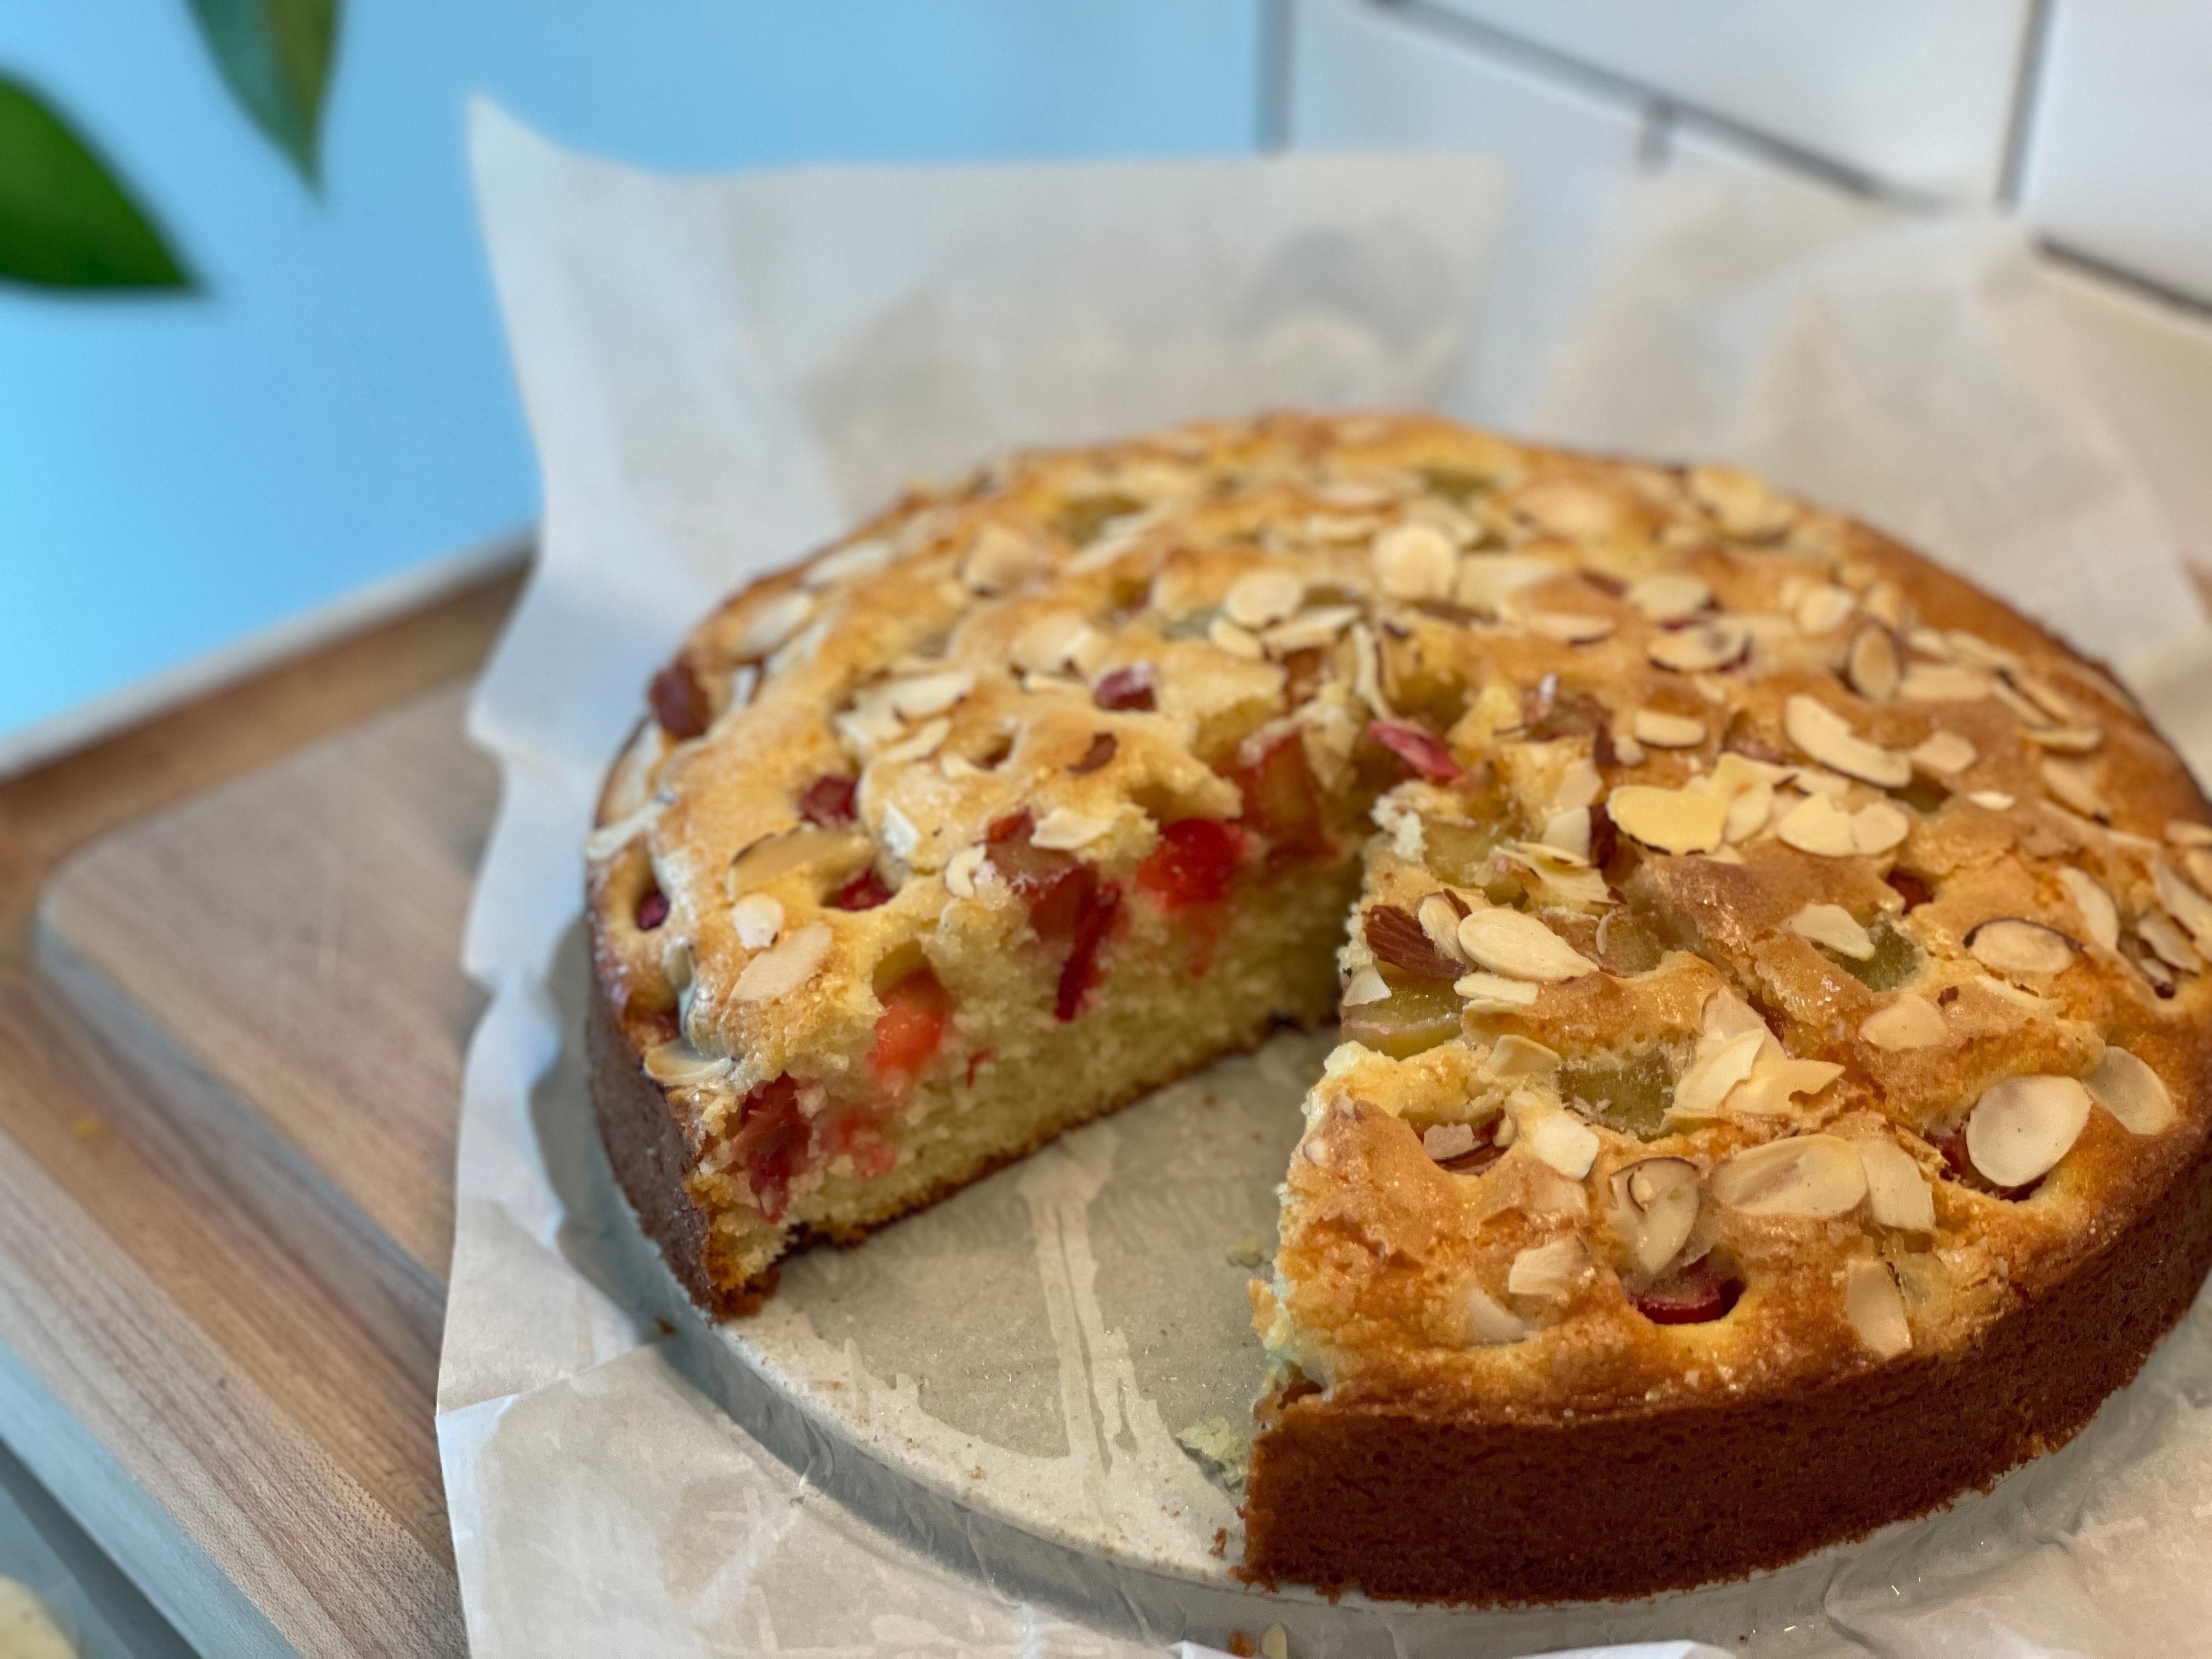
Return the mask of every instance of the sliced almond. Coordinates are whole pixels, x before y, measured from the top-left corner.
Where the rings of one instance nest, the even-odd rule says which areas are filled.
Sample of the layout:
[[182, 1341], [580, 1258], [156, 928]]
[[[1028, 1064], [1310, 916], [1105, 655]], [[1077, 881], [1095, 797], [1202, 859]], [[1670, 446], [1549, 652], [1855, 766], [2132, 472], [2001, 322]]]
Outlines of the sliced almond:
[[1753, 1215], [1824, 1218], [1843, 1215], [1856, 1206], [1866, 1194], [1866, 1178], [1857, 1152], [1850, 1142], [1832, 1134], [1818, 1133], [1788, 1137], [1746, 1149], [1723, 1162], [1713, 1171], [1709, 1185], [1717, 1202]]
[[2052, 797], [2063, 805], [2087, 817], [2102, 822], [2110, 819], [2111, 811], [2094, 782], [2092, 770], [2086, 763], [2046, 758], [2039, 767], [2042, 781]]
[[1981, 790], [1968, 793], [1964, 798], [1972, 804], [1990, 811], [2008, 811], [2015, 804], [2014, 799], [2010, 793], [1991, 790]]
[[1460, 921], [1457, 936], [1462, 953], [1476, 965], [1511, 979], [1543, 983], [1565, 981], [1600, 971], [1596, 966], [1534, 916], [1508, 909], [1490, 908], [1477, 910]]
[[1982, 923], [1969, 930], [1963, 939], [1969, 954], [1988, 969], [2004, 974], [2051, 975], [2062, 972], [2072, 964], [2078, 945], [2070, 938], [2047, 926], [2022, 918], [1997, 918]]
[[1632, 1262], [1637, 1272], [1655, 1276], [1662, 1273], [1679, 1255], [1694, 1227], [1700, 1205], [1700, 1182], [1697, 1168], [1684, 1158], [1664, 1157], [1644, 1159], [1616, 1170], [1610, 1182], [1617, 1217], [1627, 1243]]
[[2203, 892], [2212, 894], [2212, 849], [2191, 848], [2182, 850], [2179, 855], [2181, 870], [2191, 884]]
[[1808, 588], [1791, 610], [1799, 631], [1810, 635], [1824, 635], [1840, 626], [1856, 607], [1856, 598], [1850, 590], [1833, 584], [1819, 584]]
[[1317, 606], [1303, 611], [1265, 630], [1260, 637], [1267, 653], [1279, 658], [1301, 651], [1324, 647], [1332, 645], [1362, 614], [1358, 607], [1348, 605]]
[[1561, 1062], [1559, 1054], [1547, 1046], [1516, 1034], [1510, 1034], [1498, 1038], [1484, 1064], [1486, 1070], [1497, 1078], [1506, 1079], [1549, 1075], [1557, 1070]]
[[1379, 586], [1391, 598], [1413, 602], [1450, 599], [1458, 572], [1458, 551], [1450, 538], [1431, 524], [1404, 523], [1382, 532], [1371, 545], [1370, 556]]
[[1735, 1088], [1749, 1078], [1764, 1047], [1771, 1040], [1762, 1022], [1752, 1029], [1733, 1033], [1708, 1048], [1702, 1041], [1698, 1056], [1675, 1081], [1670, 1114], [1689, 1120], [1712, 1115]]
[[1475, 1008], [1525, 1008], [1534, 1005], [1540, 988], [1535, 983], [1514, 980], [1485, 971], [1468, 974], [1454, 982], [1454, 992], [1468, 1000]]
[[1632, 734], [1640, 741], [1653, 747], [1665, 749], [1697, 747], [1705, 741], [1708, 729], [1703, 722], [1694, 718], [1649, 709], [1637, 711], [1632, 726]]
[[1534, 884], [1534, 894], [1541, 907], [1590, 910], [1601, 908], [1611, 902], [1611, 892], [1602, 875], [1583, 860], [1540, 842], [1506, 842], [1497, 848], [1497, 862]]
[[1001, 525], [988, 525], [980, 532], [961, 562], [960, 580], [973, 592], [994, 595], [1012, 588], [1044, 563], [1044, 548]]
[[1543, 1300], [1566, 1301], [1590, 1271], [1589, 1250], [1579, 1237], [1571, 1234], [1517, 1253], [1508, 1273], [1507, 1289], [1510, 1294]]
[[1956, 775], [1973, 764], [1978, 753], [1970, 740], [1957, 733], [1939, 729], [1909, 752], [1908, 758], [1923, 769], [1944, 776]]
[[1462, 914], [1449, 899], [1438, 892], [1424, 896], [1416, 908], [1415, 917], [1422, 930], [1440, 955], [1449, 961], [1458, 961], [1457, 930]]
[[877, 750], [872, 758], [875, 763], [911, 763], [927, 759], [941, 748], [951, 734], [951, 722], [946, 717], [939, 716], [918, 726], [907, 738]]
[[831, 929], [824, 923], [816, 922], [787, 935], [770, 949], [751, 958], [732, 987], [732, 999], [741, 1003], [777, 1000], [811, 978], [827, 954], [832, 941]]
[[734, 642], [734, 653], [740, 660], [763, 658], [789, 640], [812, 616], [818, 602], [815, 595], [798, 588], [787, 590], [749, 614]]
[[1667, 624], [1687, 621], [1712, 603], [1712, 592], [1705, 580], [1686, 573], [1662, 572], [1640, 578], [1628, 584], [1624, 598], [1652, 623]]
[[1855, 961], [1869, 961], [1875, 953], [1875, 945], [1867, 929], [1841, 906], [1831, 903], [1813, 903], [1804, 906], [1788, 921], [1790, 930], [1802, 937]]
[[1699, 673], [1721, 669], [1741, 659], [1751, 644], [1751, 629], [1740, 617], [1717, 617], [1654, 635], [1646, 647], [1648, 658], [1660, 667], [1683, 673]]
[[1756, 540], [1779, 533], [1796, 518], [1799, 510], [1795, 503], [1772, 491], [1765, 481], [1748, 472], [1725, 466], [1703, 465], [1692, 468], [1686, 480], [1692, 495], [1728, 535]]
[[884, 845], [900, 862], [909, 862], [923, 840], [922, 833], [896, 802], [886, 802], [880, 815], [880, 831]]
[[1474, 1151], [1478, 1142], [1473, 1127], [1464, 1123], [1431, 1125], [1422, 1135], [1423, 1150], [1433, 1162], [1443, 1164]]
[[2094, 727], [2027, 727], [2021, 734], [2036, 745], [2053, 752], [2071, 755], [2085, 755], [2093, 752], [2101, 746], [2103, 737], [2101, 731]]
[[980, 845], [970, 845], [961, 848], [948, 860], [942, 873], [942, 878], [948, 890], [956, 897], [968, 899], [975, 897], [988, 860], [987, 850]]
[[1597, 1133], [1575, 1113], [1563, 1107], [1540, 1105], [1523, 1110], [1517, 1115], [1517, 1142], [1525, 1144], [1530, 1154], [1560, 1175], [1577, 1182], [1587, 1176], [1601, 1144]]
[[833, 550], [813, 561], [800, 575], [803, 586], [818, 590], [876, 572], [888, 566], [896, 551], [888, 543], [871, 538]]
[[2014, 688], [2034, 707], [2044, 721], [2061, 726], [2079, 726], [2087, 724], [2080, 708], [2047, 681], [2015, 667], [2008, 671], [2007, 678]]
[[710, 1057], [695, 1048], [688, 1040], [678, 1038], [647, 1048], [640, 1057], [644, 1070], [654, 1081], [666, 1087], [704, 1088], [725, 1080], [734, 1069], [734, 1060], [729, 1056]]
[[1936, 1225], [1931, 1189], [1919, 1165], [1902, 1147], [1888, 1139], [1869, 1139], [1856, 1143], [1868, 1186], [1869, 1212], [1881, 1225], [1918, 1232], [1932, 1232]]
[[1876, 1258], [1852, 1257], [1846, 1267], [1845, 1309], [1848, 1321], [1862, 1342], [1878, 1357], [1886, 1360], [1911, 1349], [1911, 1337], [1903, 1299], [1889, 1266]]
[[1624, 785], [1613, 790], [1605, 804], [1617, 829], [1640, 842], [1664, 853], [1684, 854], [1712, 852], [1721, 845], [1729, 817], [1729, 803], [1711, 795], [1644, 785]]
[[1480, 1287], [1470, 1287], [1466, 1297], [1471, 1340], [1480, 1346], [1496, 1346], [1512, 1343], [1526, 1337], [1534, 1327], [1500, 1304]]
[[2081, 1083], [2072, 1078], [2045, 1075], [2008, 1078], [1983, 1093], [1966, 1121], [1966, 1151], [1975, 1169], [1998, 1188], [2021, 1188], [2050, 1171], [2072, 1147], [2087, 1121], [2092, 1099]]
[[1009, 659], [1014, 666], [1030, 674], [1062, 675], [1076, 670], [1088, 674], [1101, 663], [1107, 647], [1106, 637], [1074, 611], [1059, 610], [1040, 615], [1021, 629], [1009, 647]]
[[1559, 574], [1561, 568], [1547, 560], [1527, 555], [1485, 553], [1461, 560], [1450, 597], [1460, 605], [1486, 616], [1498, 615], [1522, 589]]
[[2108, 1046], [2099, 1063], [2082, 1080], [2089, 1094], [2130, 1133], [2141, 1136], [2160, 1133], [2176, 1121], [2177, 1113], [2166, 1085], [2149, 1065], [2128, 1049]]
[[1850, 857], [1855, 851], [1852, 818], [1825, 795], [1813, 793], [1784, 813], [1775, 825], [1775, 834], [1787, 846], [1817, 857]]
[[1777, 1045], [1763, 1047], [1749, 1077], [1729, 1094], [1724, 1104], [1731, 1111], [1765, 1115], [1781, 1115], [1790, 1110], [1794, 1097], [1816, 1095], [1843, 1074], [1844, 1068], [1838, 1063], [1787, 1056]]
[[1375, 969], [1370, 967], [1358, 969], [1346, 986], [1340, 998], [1340, 1005], [1347, 1007], [1364, 1006], [1387, 1000], [1391, 994], [1389, 987]]
[[1553, 814], [1540, 836], [1544, 844], [1588, 862], [1591, 848], [1592, 820], [1589, 806], [1579, 806]]
[[795, 870], [819, 863], [830, 865], [839, 871], [856, 868], [873, 854], [867, 840], [848, 830], [801, 827], [762, 838], [748, 846], [733, 860], [725, 881], [726, 896], [733, 902]]
[[1551, 611], [1529, 612], [1521, 618], [1522, 625], [1531, 633], [1559, 642], [1574, 644], [1594, 643], [1612, 635], [1617, 626], [1613, 617], [1592, 613]]
[[1256, 635], [1225, 617], [1217, 617], [1210, 625], [1207, 635], [1208, 641], [1226, 654], [1249, 660], [1261, 660], [1265, 655], [1264, 647]]
[[1790, 741], [1812, 759], [1832, 770], [1885, 787], [1901, 787], [1911, 781], [1911, 763], [1906, 757], [1857, 737], [1844, 719], [1810, 696], [1796, 693], [1787, 699], [1784, 708], [1784, 729]]
[[781, 902], [769, 894], [752, 893], [737, 900], [731, 907], [730, 917], [740, 945], [749, 950], [761, 950], [773, 945], [783, 925], [786, 915]]
[[2119, 921], [2117, 905], [2108, 891], [2086, 872], [2070, 866], [2060, 867], [2057, 873], [2081, 915], [2088, 939], [2106, 950], [2117, 949], [2119, 934]]
[[1850, 816], [1853, 852], [1864, 856], [1875, 856], [1890, 851], [1904, 842], [1911, 832], [1911, 822], [1902, 810], [1882, 799], [1868, 803]]
[[2194, 973], [2201, 971], [2204, 963], [2185, 933], [2172, 919], [2161, 912], [2149, 912], [2137, 918], [2134, 926], [2139, 936], [2151, 950], [2157, 960], [2179, 971]]
[[2212, 848], [2212, 825], [2192, 821], [2175, 819], [2168, 822], [2165, 828], [2166, 839], [2173, 846], [2191, 848]]
[[1988, 697], [1994, 677], [1984, 670], [1955, 664], [1915, 662], [1907, 665], [1899, 680], [1897, 695], [1902, 700], [1936, 702], [1976, 702]]
[[1846, 678], [1853, 690], [1869, 702], [1885, 704], [1897, 696], [1903, 675], [1893, 635], [1880, 624], [1868, 624], [1853, 637], [1846, 654]]
[[1869, 1016], [1858, 1027], [1861, 1038], [1877, 1048], [1893, 1052], [1936, 1046], [1946, 1041], [1948, 1032], [1940, 1009], [1917, 993], [1899, 993], [1892, 1002]]
[[2178, 874], [2170, 866], [2160, 860], [2154, 868], [2154, 878], [2159, 898], [2171, 915], [2185, 929], [2199, 951], [2212, 951], [2212, 901]]
[[1115, 817], [1085, 814], [1067, 806], [1052, 808], [1034, 827], [1030, 838], [1033, 847], [1048, 850], [1074, 850], [1088, 846], [1112, 830]]
[[1231, 584], [1223, 601], [1223, 611], [1232, 622], [1247, 629], [1260, 630], [1297, 613], [1304, 599], [1304, 582], [1292, 572], [1280, 568], [1267, 568], [1248, 572]]

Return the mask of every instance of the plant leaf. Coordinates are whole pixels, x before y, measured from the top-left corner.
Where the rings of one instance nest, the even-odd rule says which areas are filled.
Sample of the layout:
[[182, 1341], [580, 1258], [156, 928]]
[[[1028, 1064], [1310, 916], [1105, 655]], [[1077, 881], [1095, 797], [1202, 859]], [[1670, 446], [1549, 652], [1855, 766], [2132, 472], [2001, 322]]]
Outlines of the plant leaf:
[[340, 0], [192, 0], [192, 9], [205, 40], [237, 101], [268, 138], [283, 151], [311, 187], [319, 184], [320, 125], [325, 89], [337, 33]]
[[0, 278], [51, 287], [129, 289], [191, 288], [194, 280], [132, 196], [64, 118], [33, 88], [17, 78], [0, 74]]

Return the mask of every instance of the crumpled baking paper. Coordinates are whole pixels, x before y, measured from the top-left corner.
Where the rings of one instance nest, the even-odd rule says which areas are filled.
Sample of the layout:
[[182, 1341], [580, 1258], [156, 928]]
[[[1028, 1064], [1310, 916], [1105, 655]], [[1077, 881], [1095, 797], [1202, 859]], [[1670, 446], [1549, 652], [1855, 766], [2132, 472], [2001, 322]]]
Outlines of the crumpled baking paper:
[[1283, 1630], [1292, 1655], [1508, 1656], [1602, 1643], [1660, 1643], [1637, 1652], [2027, 1656], [2185, 1650], [2212, 1619], [2212, 1322], [2199, 1310], [2076, 1443], [1944, 1515], [1744, 1583], [1625, 1606], [1483, 1613], [1258, 1594], [1233, 1583], [1235, 1502], [1178, 1442], [1195, 1425], [1242, 1425], [1261, 1364], [1240, 1316], [1247, 1265], [1272, 1244], [1272, 1191], [1326, 1036], [1286, 1036], [1086, 1128], [856, 1249], [796, 1261], [766, 1315], [715, 1331], [690, 1310], [615, 1192], [590, 1124], [574, 1042], [585, 984], [576, 916], [591, 801], [653, 669], [716, 597], [872, 510], [916, 472], [946, 473], [997, 450], [1285, 405], [1412, 406], [1595, 447], [1730, 458], [1897, 531], [2119, 664], [2190, 753], [2212, 733], [2212, 653], [2169, 535], [2093, 403], [2021, 233], [1996, 221], [1920, 222], [1749, 173], [1596, 174], [1469, 155], [1355, 156], [971, 169], [844, 169], [672, 179], [570, 154], [483, 107], [471, 132], [485, 234], [544, 477], [540, 562], [474, 700], [471, 732], [502, 764], [505, 793], [472, 908], [465, 963], [491, 996], [468, 1051], [459, 1148], [458, 1228], [437, 1419], [470, 1637], [477, 1655], [843, 1653], [1127, 1656]]

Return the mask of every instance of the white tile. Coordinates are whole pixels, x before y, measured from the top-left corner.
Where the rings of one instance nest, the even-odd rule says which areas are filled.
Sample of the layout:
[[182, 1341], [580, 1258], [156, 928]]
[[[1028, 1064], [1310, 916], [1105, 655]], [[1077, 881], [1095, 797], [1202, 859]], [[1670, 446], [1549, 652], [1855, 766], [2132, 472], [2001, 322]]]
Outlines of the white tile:
[[1420, 4], [1496, 27], [1899, 187], [1956, 199], [1989, 200], [1999, 189], [2027, 19], [2027, 0], [1423, 0]]
[[2200, 0], [2057, 0], [2051, 19], [2027, 149], [2022, 209], [2054, 238], [2097, 258], [2212, 301], [2212, 8]]

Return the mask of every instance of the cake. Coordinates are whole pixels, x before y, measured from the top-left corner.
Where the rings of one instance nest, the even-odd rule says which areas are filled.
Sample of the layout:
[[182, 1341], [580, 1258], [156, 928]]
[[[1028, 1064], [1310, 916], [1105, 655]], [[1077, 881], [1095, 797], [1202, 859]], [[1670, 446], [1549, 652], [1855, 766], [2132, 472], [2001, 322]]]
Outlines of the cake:
[[1739, 471], [1599, 458], [1517, 443], [1422, 416], [1280, 416], [1009, 459], [897, 505], [794, 568], [751, 584], [698, 626], [649, 688], [650, 712], [611, 769], [588, 848], [592, 1092], [615, 1172], [674, 1273], [714, 1316], [755, 1310], [792, 1250], [864, 1234], [1285, 1022], [1341, 1021], [1282, 1186], [1279, 1249], [1251, 1304], [1271, 1364], [1245, 1494], [1244, 1575], [1398, 1598], [1493, 1604], [1642, 1595], [1765, 1568], [1941, 1505], [2075, 1435], [2191, 1302], [2212, 1254], [2205, 955], [2212, 952], [2212, 814], [2181, 764], [2111, 678], [1999, 603], [1863, 525], [1787, 498]]

